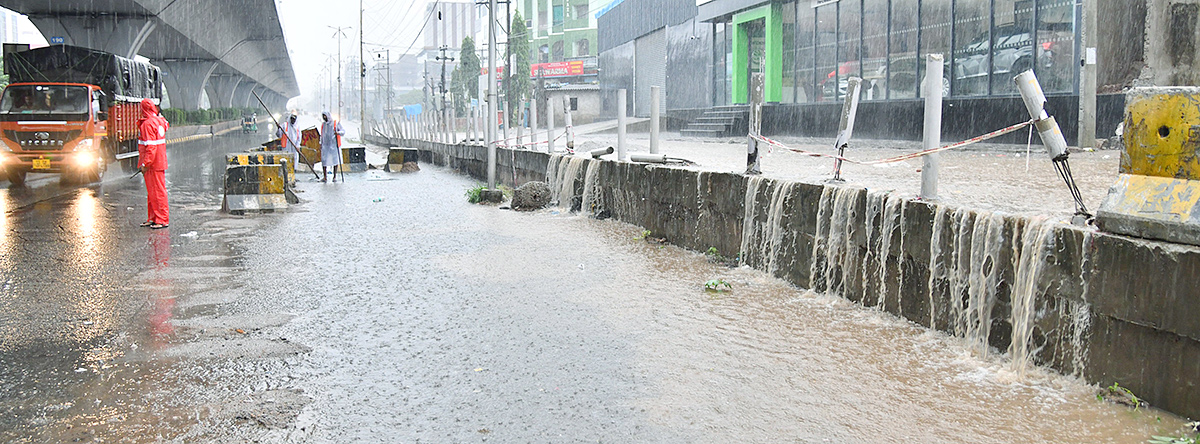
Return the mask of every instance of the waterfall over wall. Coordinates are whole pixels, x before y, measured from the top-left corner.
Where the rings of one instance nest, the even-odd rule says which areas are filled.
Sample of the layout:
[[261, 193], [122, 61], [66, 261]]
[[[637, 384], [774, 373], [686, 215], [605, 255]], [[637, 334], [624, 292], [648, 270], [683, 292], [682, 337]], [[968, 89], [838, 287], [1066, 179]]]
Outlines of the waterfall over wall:
[[[832, 290], [851, 300], [963, 338], [978, 352], [1008, 354], [1018, 372], [1030, 361], [1107, 386], [1117, 381], [1155, 405], [1186, 416], [1200, 417], [1200, 372], [1200, 296], [1200, 248], [1119, 236], [1039, 219], [942, 205], [860, 188], [783, 181], [738, 174], [589, 159], [574, 167], [560, 156], [519, 150], [496, 156], [501, 168], [510, 168], [517, 185], [530, 180], [553, 182], [560, 201], [569, 193], [570, 208], [640, 226], [678, 246], [702, 252], [714, 247], [727, 257], [740, 256], [743, 264], [767, 271], [799, 287]], [[420, 160], [456, 169], [481, 179], [486, 177], [485, 147], [402, 140], [399, 144], [420, 150]]]

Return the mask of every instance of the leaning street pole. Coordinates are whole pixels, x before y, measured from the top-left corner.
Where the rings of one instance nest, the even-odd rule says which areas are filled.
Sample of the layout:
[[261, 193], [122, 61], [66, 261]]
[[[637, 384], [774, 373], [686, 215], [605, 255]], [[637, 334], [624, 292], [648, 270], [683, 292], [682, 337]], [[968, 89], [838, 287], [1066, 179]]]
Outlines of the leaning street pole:
[[489, 0], [488, 27], [488, 74], [486, 80], [488, 84], [488, 112], [486, 125], [488, 142], [488, 168], [487, 173], [489, 190], [496, 190], [496, 146], [495, 127], [497, 119], [496, 112], [496, 50], [495, 14], [497, 6], [497, 0]]

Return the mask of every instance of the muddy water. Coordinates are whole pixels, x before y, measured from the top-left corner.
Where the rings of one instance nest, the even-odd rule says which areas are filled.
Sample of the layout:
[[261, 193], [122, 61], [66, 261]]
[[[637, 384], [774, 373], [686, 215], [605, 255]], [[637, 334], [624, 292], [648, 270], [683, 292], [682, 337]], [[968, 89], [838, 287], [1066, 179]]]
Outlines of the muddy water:
[[[995, 351], [983, 359], [963, 340], [921, 329], [881, 312], [799, 290], [757, 271], [715, 266], [696, 253], [640, 240], [641, 228], [551, 211], [520, 213], [466, 203], [462, 193], [475, 182], [431, 166], [414, 175], [351, 174], [345, 184], [299, 183], [303, 205], [276, 214], [233, 217], [216, 213], [219, 153], [245, 145], [246, 140], [172, 152], [172, 228], [155, 232], [139, 229], [143, 194], [120, 177], [93, 188], [7, 193], [0, 320], [0, 442], [581, 442], [1143, 442], [1149, 435], [1176, 431], [1182, 420], [1146, 408], [1135, 411], [1095, 401], [1092, 387], [1035, 369], [1020, 377]], [[703, 282], [722, 278], [734, 287], [728, 294], [706, 293]]]
[[[429, 166], [417, 175], [391, 176], [370, 172], [344, 184], [304, 185], [306, 206], [245, 242], [248, 268], [284, 271], [256, 278], [265, 306], [296, 316], [270, 333], [312, 348], [281, 375], [285, 388], [302, 390], [312, 401], [298, 417], [290, 437], [313, 442], [393, 441], [402, 442], [592, 442], [1144, 442], [1148, 436], [1178, 430], [1181, 420], [1153, 410], [1132, 411], [1095, 400], [1095, 389], [1077, 380], [1033, 369], [1020, 376], [997, 352], [982, 357], [963, 340], [919, 328], [878, 311], [797, 289], [757, 271], [711, 265], [699, 254], [638, 239], [642, 229], [611, 221], [597, 221], [552, 210], [523, 214], [464, 203], [462, 193], [472, 182]], [[702, 287], [709, 279], [723, 279], [734, 286], [730, 293], [707, 293]]]

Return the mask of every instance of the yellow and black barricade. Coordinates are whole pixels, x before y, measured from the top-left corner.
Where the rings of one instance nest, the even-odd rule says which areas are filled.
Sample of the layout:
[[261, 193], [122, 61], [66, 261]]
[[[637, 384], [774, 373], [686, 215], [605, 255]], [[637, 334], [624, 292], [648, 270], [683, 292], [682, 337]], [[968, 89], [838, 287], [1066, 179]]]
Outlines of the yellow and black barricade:
[[1114, 233], [1200, 246], [1200, 87], [1153, 87], [1132, 89], [1127, 94], [1123, 139], [1124, 146], [1120, 164], [1120, 175], [1097, 213], [1096, 223], [1102, 230]]

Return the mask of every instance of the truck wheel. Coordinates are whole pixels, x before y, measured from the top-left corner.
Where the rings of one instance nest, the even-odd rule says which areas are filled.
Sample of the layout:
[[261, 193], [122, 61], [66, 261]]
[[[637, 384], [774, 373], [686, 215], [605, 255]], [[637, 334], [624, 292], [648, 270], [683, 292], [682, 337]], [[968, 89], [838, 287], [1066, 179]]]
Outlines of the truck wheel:
[[24, 186], [25, 182], [25, 178], [26, 172], [23, 170], [10, 170], [5, 173], [12, 186], [20, 187]]

